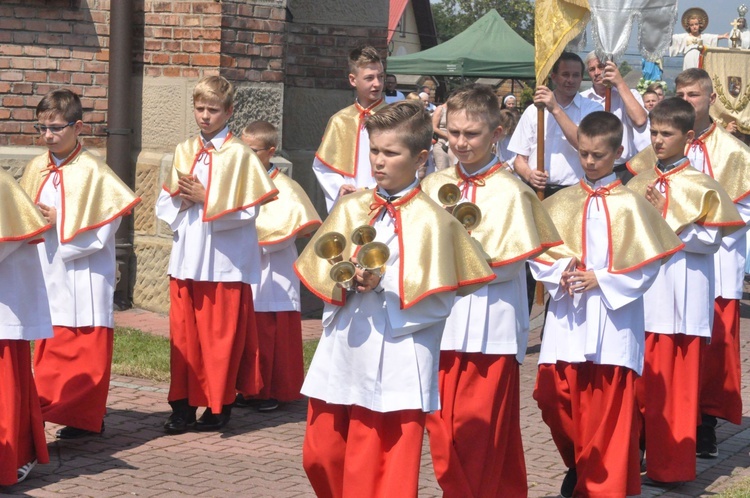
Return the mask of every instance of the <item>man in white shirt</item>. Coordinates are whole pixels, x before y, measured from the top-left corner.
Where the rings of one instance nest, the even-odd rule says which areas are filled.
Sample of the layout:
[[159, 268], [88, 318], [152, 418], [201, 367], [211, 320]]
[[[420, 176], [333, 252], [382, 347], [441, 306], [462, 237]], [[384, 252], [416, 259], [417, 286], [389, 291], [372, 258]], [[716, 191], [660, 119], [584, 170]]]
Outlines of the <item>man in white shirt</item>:
[[404, 94], [396, 89], [397, 85], [397, 81], [396, 76], [391, 74], [387, 74], [385, 79], [385, 83], [384, 100], [388, 104], [402, 100], [406, 99], [405, 98]]
[[625, 175], [632, 179], [624, 164], [639, 151], [636, 144], [637, 136], [646, 132], [648, 120], [648, 115], [643, 105], [642, 98], [638, 92], [628, 87], [614, 62], [610, 61], [602, 63], [594, 51], [586, 56], [585, 65], [593, 85], [591, 89], [581, 92], [583, 97], [598, 103], [605, 108], [605, 97], [607, 85], [611, 87], [611, 95], [610, 112], [622, 122], [624, 130], [622, 143], [623, 149], [622, 154], [615, 161], [614, 172], [621, 181]]
[[544, 170], [538, 172], [536, 161], [537, 137], [537, 110], [535, 106], [529, 106], [523, 114], [507, 148], [517, 154], [515, 165], [516, 173], [534, 188], [544, 189], [546, 197], [565, 187], [576, 183], [583, 175], [577, 152], [577, 128], [582, 118], [592, 112], [604, 110], [601, 105], [583, 97], [578, 93], [582, 79], [584, 63], [576, 53], [564, 52], [553, 66], [550, 78], [554, 84], [554, 91], [543, 85], [537, 87], [534, 97], [534, 104], [543, 104], [545, 108], [545, 149]]

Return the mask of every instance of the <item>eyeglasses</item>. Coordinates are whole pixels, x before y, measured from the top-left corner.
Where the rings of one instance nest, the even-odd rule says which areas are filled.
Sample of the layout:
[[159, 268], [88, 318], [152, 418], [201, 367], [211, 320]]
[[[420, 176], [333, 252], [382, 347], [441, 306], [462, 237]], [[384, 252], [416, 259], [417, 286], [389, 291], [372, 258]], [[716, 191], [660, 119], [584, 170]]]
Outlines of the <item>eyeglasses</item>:
[[47, 126], [39, 124], [35, 124], [34, 127], [40, 134], [44, 134], [48, 131], [54, 134], [58, 134], [62, 132], [67, 127], [75, 125], [76, 121], [67, 123], [66, 125], [57, 125]]

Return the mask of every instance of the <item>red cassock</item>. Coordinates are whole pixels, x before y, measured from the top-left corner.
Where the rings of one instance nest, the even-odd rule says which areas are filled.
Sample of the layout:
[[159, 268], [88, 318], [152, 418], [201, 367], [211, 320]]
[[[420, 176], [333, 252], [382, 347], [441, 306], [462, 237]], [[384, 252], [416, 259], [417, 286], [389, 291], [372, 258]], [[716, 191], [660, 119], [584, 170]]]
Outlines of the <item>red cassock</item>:
[[50, 463], [39, 401], [32, 374], [30, 346], [28, 341], [20, 340], [0, 340], [0, 486], [8, 486], [17, 483], [17, 469], [35, 459], [40, 463]]
[[104, 327], [73, 327], [53, 326], [54, 338], [36, 341], [34, 356], [34, 372], [44, 420], [50, 422], [73, 427], [97, 433], [101, 431], [103, 419], [106, 412], [106, 402], [109, 388], [114, 337], [113, 329]]
[[540, 364], [533, 396], [542, 411], [542, 418], [550, 428], [553, 439], [567, 467], [578, 469], [578, 481], [573, 496], [616, 496], [625, 489], [628, 496], [640, 494], [637, 412], [635, 397], [635, 385], [636, 373], [631, 369], [620, 366], [595, 364], [591, 362], [575, 363]]
[[[248, 340], [245, 347], [238, 380], [238, 390], [246, 397], [254, 396], [260, 399], [275, 399], [281, 401], [292, 401], [303, 398], [300, 391], [304, 378], [304, 364], [302, 350], [301, 312], [296, 311], [280, 311], [276, 312], [255, 312], [255, 321], [258, 339], [255, 347]], [[252, 370], [259, 365], [262, 388], [253, 390], [239, 389], [239, 385], [248, 377], [253, 378]], [[257, 354], [258, 360], [252, 360]]]
[[[224, 405], [232, 404], [235, 397], [235, 386], [241, 357], [247, 341], [254, 343], [257, 350], [257, 335], [253, 335], [254, 328], [249, 325], [253, 315], [252, 290], [248, 284], [237, 282], [205, 282], [170, 278], [170, 299], [171, 380], [168, 401], [187, 399], [191, 406], [205, 406], [211, 408], [213, 413], [220, 413]], [[251, 375], [246, 378], [247, 387], [258, 382], [258, 378]]]
[[702, 338], [680, 334], [661, 334], [646, 332], [645, 351], [646, 359], [642, 376], [636, 381], [636, 390], [641, 417], [641, 440], [645, 437], [647, 470], [647, 476], [655, 481], [666, 482], [690, 481], [696, 479], [696, 428], [700, 421], [698, 404], [699, 366]]
[[439, 376], [441, 409], [426, 418], [434, 469], [439, 483], [446, 496], [471, 496], [476, 498], [502, 496], [526, 496], [528, 491], [525, 463], [520, 435], [520, 419], [519, 366], [514, 355], [500, 355], [451, 351], [441, 351]]

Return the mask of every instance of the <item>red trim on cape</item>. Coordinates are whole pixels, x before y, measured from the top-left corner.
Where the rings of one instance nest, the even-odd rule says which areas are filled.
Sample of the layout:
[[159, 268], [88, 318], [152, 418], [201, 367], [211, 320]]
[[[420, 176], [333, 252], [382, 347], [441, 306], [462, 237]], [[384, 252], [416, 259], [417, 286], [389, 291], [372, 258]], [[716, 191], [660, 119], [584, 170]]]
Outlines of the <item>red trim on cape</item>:
[[324, 161], [316, 152], [315, 157], [317, 159], [324, 165], [328, 168], [337, 173], [342, 175], [342, 176], [350, 178], [354, 178], [356, 175], [356, 164], [355, 166], [354, 173], [352, 174], [347, 173], [336, 168], [330, 164]]
[[[4, 238], [0, 237], [0, 242], [8, 242], [21, 241], [25, 240], [30, 239], [46, 231], [52, 227], [52, 225], [48, 223], [48, 224], [33, 232], [17, 236], [12, 236]], [[38, 243], [43, 241], [45, 239], [41, 238], [38, 242], [30, 241], [30, 243]]]
[[483, 283], [487, 283], [495, 279], [496, 275], [494, 273], [485, 277], [472, 280], [460, 281], [454, 286], [448, 286], [440, 287], [427, 291], [414, 299], [410, 304], [404, 306], [403, 298], [400, 296], [401, 309], [407, 309], [413, 306], [425, 298], [435, 293], [447, 291], [454, 291], [462, 287]]
[[325, 302], [334, 305], [341, 306], [345, 305], [346, 299], [346, 292], [342, 292], [343, 299], [340, 301], [336, 301], [320, 293], [311, 285], [307, 281], [298, 269], [296, 261], [293, 265], [293, 269], [295, 273], [303, 285], [309, 289], [312, 293]]
[[[288, 236], [270, 241], [259, 242], [259, 246], [269, 246], [277, 244], [288, 240], [293, 237], [296, 237], [299, 232], [308, 227], [315, 225], [319, 226], [323, 223], [320, 221], [314, 220], [302, 225], [301, 225]], [[310, 234], [305, 235], [309, 236]]]
[[[84, 227], [76, 231], [70, 238], [66, 239], [63, 237], [64, 233], [61, 226], [61, 243], [68, 243], [79, 234], [91, 230], [96, 229], [105, 225], [109, 223], [118, 217], [128, 215], [132, 210], [134, 206], [141, 202], [142, 198], [137, 197], [134, 201], [114, 215], [107, 219], [99, 223], [86, 227]], [[64, 220], [64, 210], [62, 219]]]
[[551, 243], [546, 243], [541, 244], [535, 248], [525, 253], [510, 259], [491, 263], [489, 265], [490, 267], [495, 268], [520, 261], [521, 260], [529, 259], [532, 255], [538, 252], [540, 253], [552, 247], [556, 247], [565, 243], [561, 240]]

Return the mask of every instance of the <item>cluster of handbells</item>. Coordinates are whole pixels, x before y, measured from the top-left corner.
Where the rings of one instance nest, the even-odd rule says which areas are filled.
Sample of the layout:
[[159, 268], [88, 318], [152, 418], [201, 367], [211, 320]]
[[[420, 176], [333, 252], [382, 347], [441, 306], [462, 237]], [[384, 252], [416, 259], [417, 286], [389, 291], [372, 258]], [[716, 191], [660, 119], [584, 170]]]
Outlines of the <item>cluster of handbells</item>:
[[[330, 278], [339, 286], [347, 291], [354, 288], [356, 284], [356, 269], [360, 268], [377, 276], [382, 276], [386, 270], [386, 264], [390, 256], [390, 250], [386, 244], [374, 240], [377, 233], [375, 228], [370, 225], [362, 225], [354, 229], [350, 237], [351, 242], [360, 247], [357, 256], [357, 263], [343, 260], [343, 253], [347, 245], [347, 241], [343, 234], [333, 231], [323, 235], [315, 242], [314, 251], [319, 258], [327, 260], [332, 266], [329, 273]], [[455, 216], [468, 232], [477, 227], [481, 220], [481, 211], [476, 204], [469, 202], [461, 202], [461, 190], [456, 184], [445, 184], [438, 190], [438, 199], [444, 207]]]

